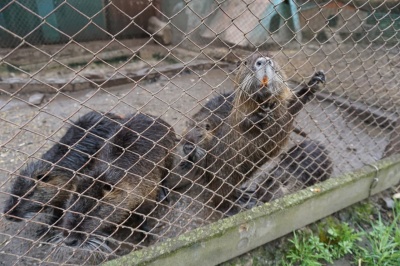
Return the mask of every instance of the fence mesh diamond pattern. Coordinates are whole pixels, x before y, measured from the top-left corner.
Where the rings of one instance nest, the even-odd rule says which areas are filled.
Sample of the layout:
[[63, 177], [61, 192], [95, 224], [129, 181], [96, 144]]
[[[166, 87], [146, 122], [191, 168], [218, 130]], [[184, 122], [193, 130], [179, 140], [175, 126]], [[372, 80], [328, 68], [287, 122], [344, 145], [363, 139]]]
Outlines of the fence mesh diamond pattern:
[[0, 3], [0, 191], [2, 213], [0, 217], [0, 258], [5, 265], [99, 264], [180, 235], [184, 233], [312, 186], [331, 178], [337, 178], [400, 151], [398, 113], [400, 102], [399, 84], [400, 50], [400, 4], [394, 0], [267, 0], [145, 1], [7, 0]]

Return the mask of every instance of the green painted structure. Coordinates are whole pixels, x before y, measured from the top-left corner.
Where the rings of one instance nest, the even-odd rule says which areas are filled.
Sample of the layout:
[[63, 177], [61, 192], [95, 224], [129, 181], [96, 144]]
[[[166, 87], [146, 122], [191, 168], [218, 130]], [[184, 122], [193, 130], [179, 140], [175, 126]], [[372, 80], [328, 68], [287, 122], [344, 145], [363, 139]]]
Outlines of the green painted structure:
[[5, 0], [0, 2], [0, 47], [12, 47], [18, 45], [23, 40], [32, 44], [60, 43], [67, 42], [72, 36], [75, 41], [85, 41], [90, 40], [103, 39], [107, 37], [106, 28], [106, 17], [103, 10], [103, 0], [79, 1], [81, 0], [67, 0], [66, 2], [62, 0]]

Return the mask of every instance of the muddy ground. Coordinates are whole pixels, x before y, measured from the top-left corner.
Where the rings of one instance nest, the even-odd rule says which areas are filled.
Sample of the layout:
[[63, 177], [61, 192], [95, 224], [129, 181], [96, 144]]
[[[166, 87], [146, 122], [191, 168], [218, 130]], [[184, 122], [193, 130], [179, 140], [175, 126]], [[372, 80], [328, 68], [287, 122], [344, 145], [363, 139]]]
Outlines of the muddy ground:
[[[79, 91], [45, 95], [44, 101], [40, 106], [27, 105], [29, 94], [17, 95], [21, 100], [4, 94], [0, 96], [1, 111], [0, 116], [0, 210], [7, 196], [7, 190], [10, 184], [10, 174], [19, 170], [29, 158], [37, 158], [62, 136], [68, 121], [92, 110], [125, 114], [139, 111], [162, 117], [173, 126], [178, 134], [182, 133], [185, 121], [216, 93], [231, 91], [233, 87], [231, 71], [234, 67], [227, 68], [187, 72], [175, 76], [170, 79], [165, 78], [104, 89]], [[363, 53], [357, 46], [350, 50], [342, 50], [335, 46], [326, 45], [323, 49], [311, 45], [299, 53], [294, 51], [275, 52], [279, 62], [287, 70], [288, 78], [300, 82], [305, 80], [317, 69], [325, 69], [328, 80], [325, 90], [331, 92], [344, 92], [354, 99], [363, 99], [367, 102], [394, 107], [398, 102], [397, 81], [393, 76], [398, 63], [390, 51], [377, 51], [371, 60], [363, 59]], [[367, 125], [351, 114], [331, 103], [314, 100], [302, 111], [296, 122], [298, 127], [302, 129], [313, 139], [322, 143], [327, 147], [334, 162], [333, 178], [380, 159], [387, 143], [390, 131]], [[100, 262], [115, 256], [92, 256], [87, 252], [79, 252], [65, 248], [57, 249], [44, 243], [44, 239], [37, 240], [36, 230], [42, 227], [39, 216], [29, 223], [11, 223], [0, 216], [0, 265], [31, 265], [56, 262], [75, 264]], [[160, 208], [156, 217], [161, 222], [138, 247], [149, 245], [180, 234], [221, 218], [221, 214], [204, 206], [204, 199], [192, 200], [202, 189], [197, 187], [187, 192], [183, 190], [171, 194], [169, 203]], [[124, 245], [113, 255], [121, 255], [137, 247], [132, 245]], [[301, 141], [301, 137], [293, 133], [291, 142]], [[97, 44], [90, 49], [97, 52], [104, 43]], [[129, 239], [124, 242], [136, 243], [137, 239]], [[12, 59], [18, 62], [26, 56], [22, 56]], [[127, 233], [122, 232], [120, 236], [123, 241]], [[291, 58], [290, 64], [284, 65], [287, 58]], [[48, 53], [57, 53], [57, 47]], [[383, 86], [375, 86], [383, 82]], [[346, 54], [346, 59], [340, 56]], [[351, 57], [358, 59], [352, 61]]]

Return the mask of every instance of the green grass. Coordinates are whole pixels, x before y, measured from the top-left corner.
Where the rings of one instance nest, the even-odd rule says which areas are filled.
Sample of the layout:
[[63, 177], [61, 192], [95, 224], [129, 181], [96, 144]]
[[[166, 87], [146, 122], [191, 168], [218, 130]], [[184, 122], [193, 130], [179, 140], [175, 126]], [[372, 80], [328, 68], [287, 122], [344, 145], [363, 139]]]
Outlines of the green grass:
[[394, 213], [394, 217], [392, 222], [387, 225], [384, 221], [379, 214], [379, 220], [371, 224], [372, 228], [370, 232], [364, 232], [368, 245], [367, 247], [358, 247], [356, 257], [358, 262], [359, 260], [364, 265], [387, 265], [389, 266], [400, 265], [400, 204], [397, 204]]
[[[360, 226], [356, 229], [352, 228], [348, 223], [341, 223], [331, 218], [329, 218], [318, 224], [317, 233], [311, 232], [298, 231], [294, 233], [293, 238], [289, 240], [290, 244], [281, 261], [281, 265], [311, 265], [309, 266], [325, 265], [343, 257], [350, 257], [355, 265], [374, 265], [391, 266], [400, 265], [400, 203], [397, 201], [395, 210], [393, 212], [392, 221], [386, 222], [382, 219], [380, 214], [378, 214], [378, 220], [370, 222], [370, 229], [367, 230]], [[365, 218], [365, 213], [362, 213], [362, 218]]]
[[13, 66], [8, 64], [2, 63], [0, 65], [0, 73], [22, 73], [22, 72], [19, 68], [21, 67], [17, 65], [15, 65]]
[[348, 254], [353, 254], [353, 251], [357, 245], [357, 243], [361, 241], [361, 234], [352, 229], [348, 224], [344, 223], [345, 224], [337, 224], [329, 226], [326, 231], [320, 229], [317, 236], [314, 232], [309, 233], [305, 233], [302, 231], [295, 232], [293, 239], [288, 240], [291, 244], [282, 261], [282, 265], [297, 265], [297, 264], [314, 266], [323, 265], [327, 263], [333, 263], [334, 260], [341, 258]]
[[225, 266], [236, 266], [243, 265], [247, 266], [290, 265], [303, 265], [307, 266], [328, 265], [340, 259], [348, 262], [352, 265], [370, 266], [374, 265], [393, 266], [400, 266], [400, 201], [396, 202], [395, 210], [391, 211], [383, 210], [371, 200], [365, 200], [328, 217], [279, 239], [261, 246], [243, 255], [221, 264]]
[[324, 243], [322, 243], [318, 237], [312, 234], [311, 235], [299, 234], [294, 233], [293, 239], [289, 240], [292, 244], [292, 246], [287, 254], [285, 259], [281, 260], [283, 265], [292, 265], [296, 263], [301, 263], [305, 265], [316, 266], [322, 265], [319, 261], [324, 261], [333, 262], [332, 257], [328, 249]]

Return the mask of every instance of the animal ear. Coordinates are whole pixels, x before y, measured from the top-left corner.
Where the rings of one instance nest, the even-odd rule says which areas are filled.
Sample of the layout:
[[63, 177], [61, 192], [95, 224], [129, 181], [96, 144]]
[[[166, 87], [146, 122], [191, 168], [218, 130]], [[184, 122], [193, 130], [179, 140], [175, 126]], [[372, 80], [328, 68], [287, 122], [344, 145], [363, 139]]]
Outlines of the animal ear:
[[103, 187], [104, 192], [108, 192], [112, 191], [113, 187], [109, 184], [105, 183], [104, 182]]

